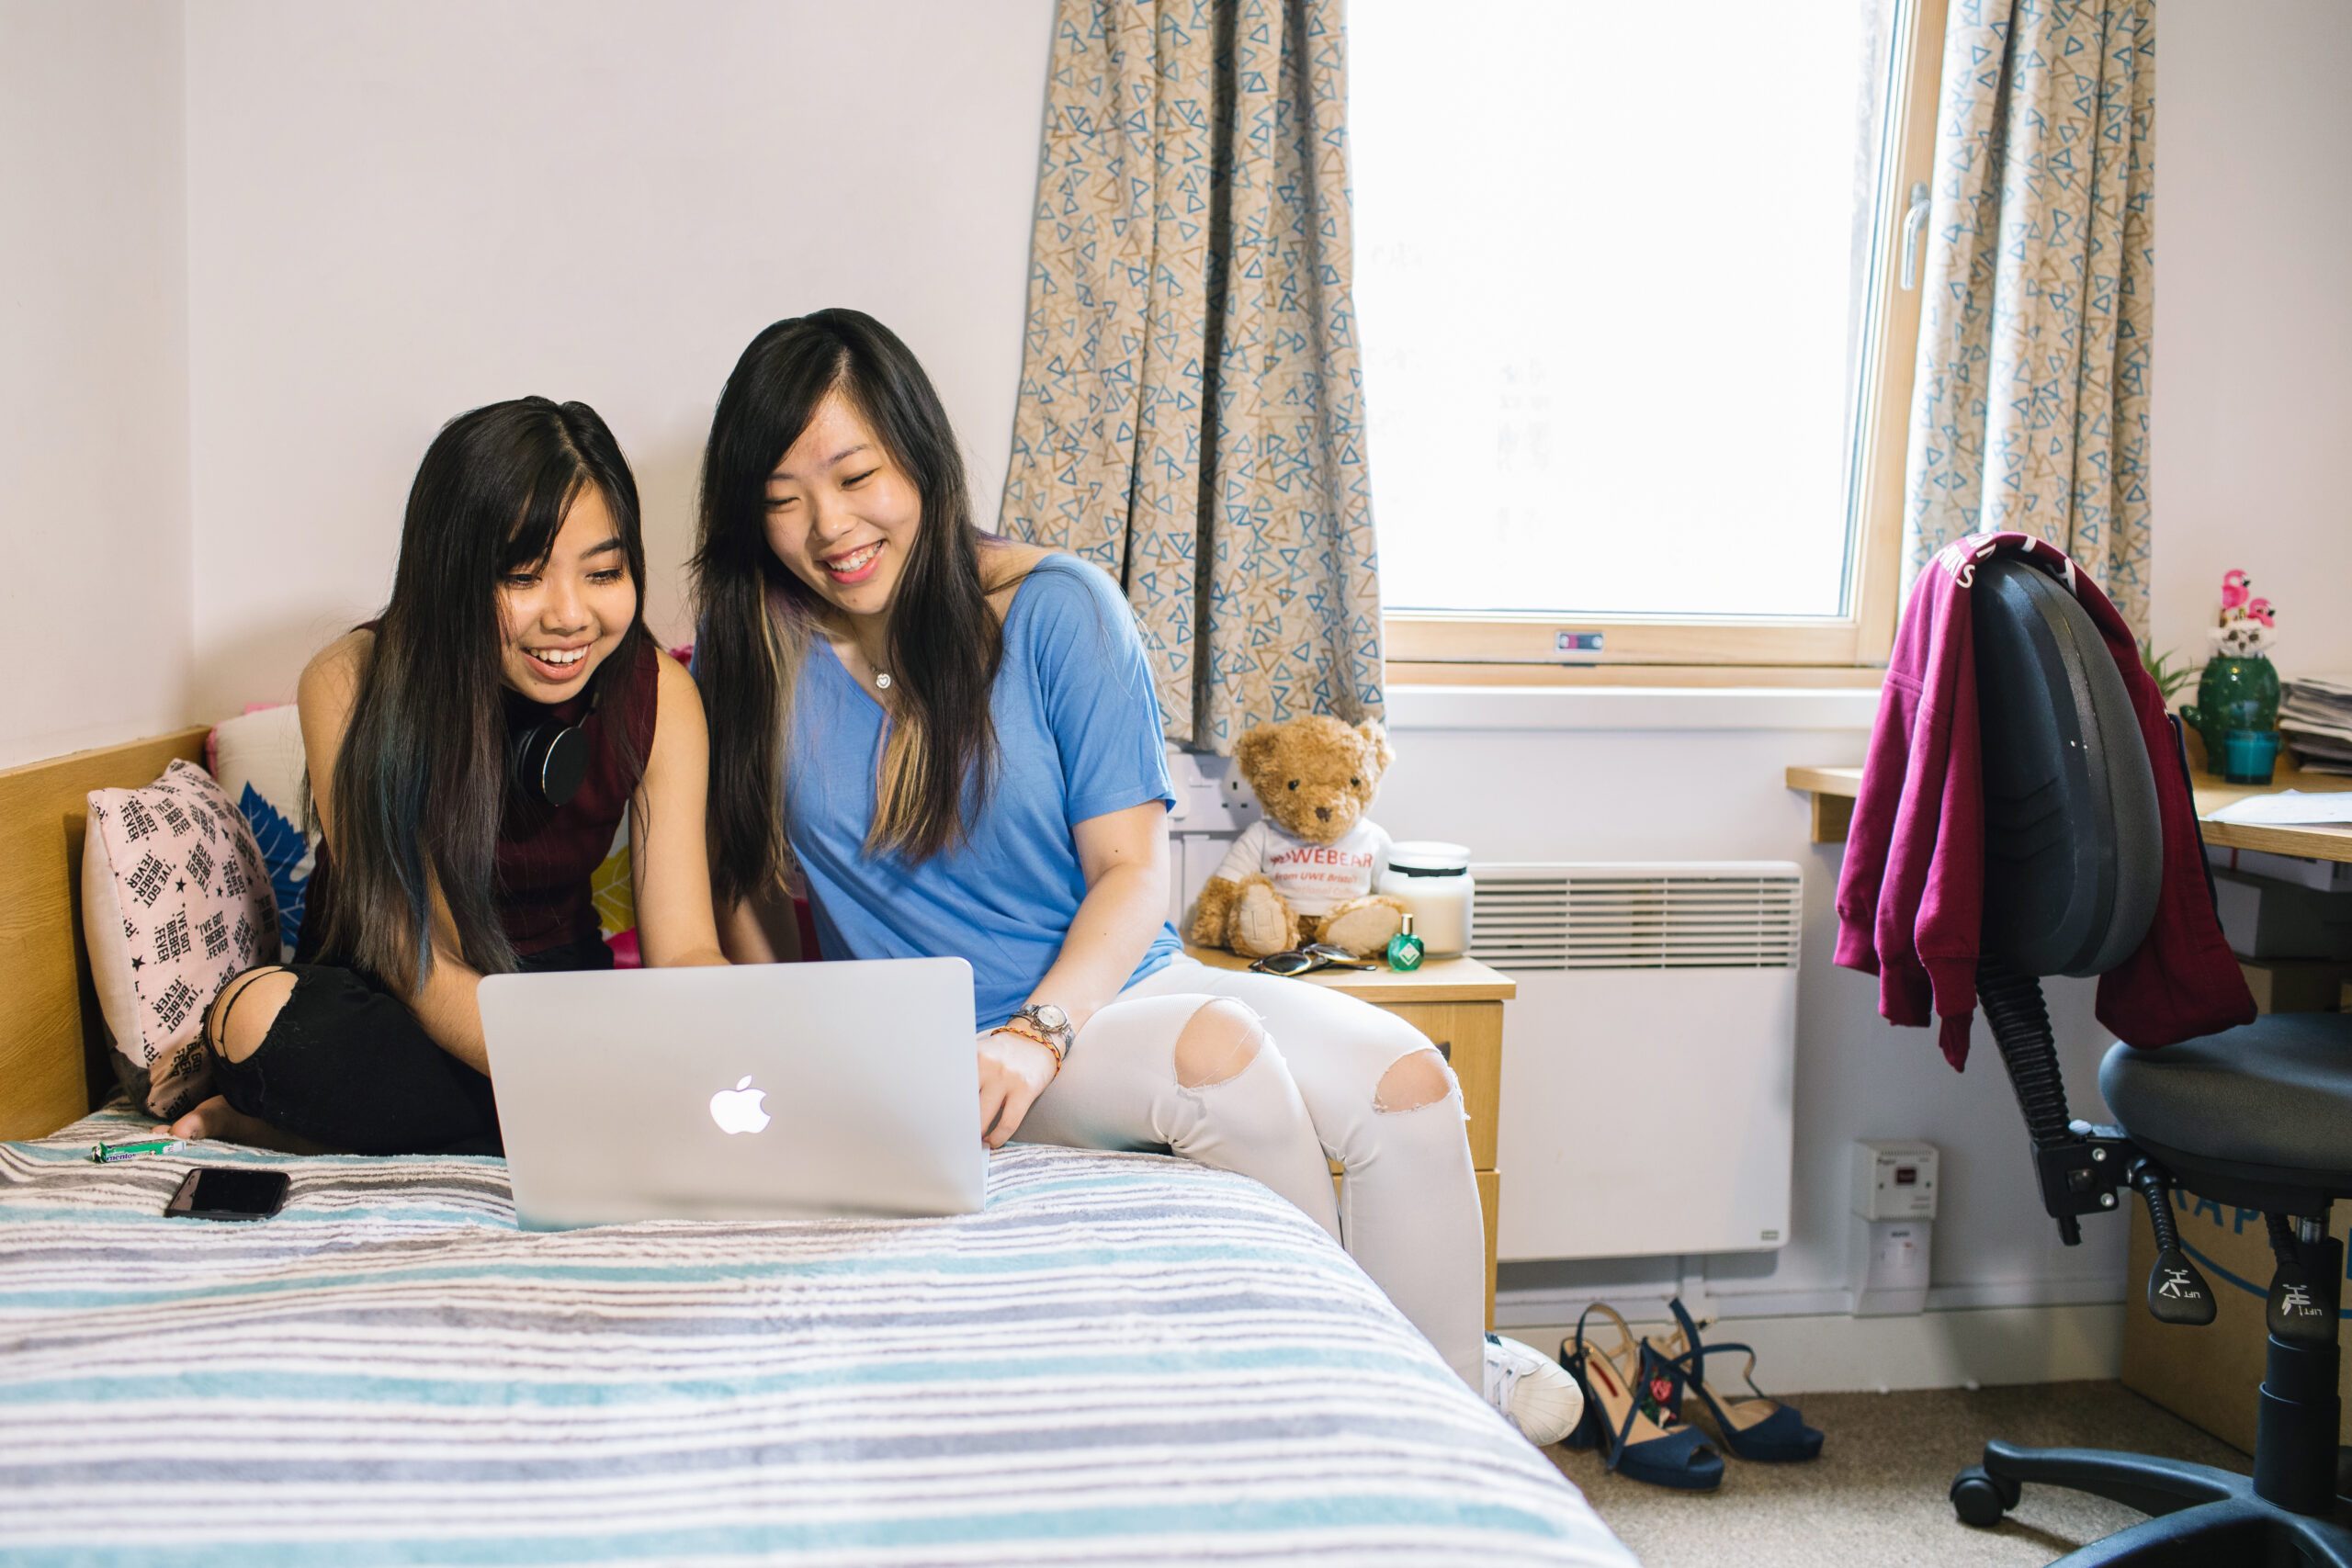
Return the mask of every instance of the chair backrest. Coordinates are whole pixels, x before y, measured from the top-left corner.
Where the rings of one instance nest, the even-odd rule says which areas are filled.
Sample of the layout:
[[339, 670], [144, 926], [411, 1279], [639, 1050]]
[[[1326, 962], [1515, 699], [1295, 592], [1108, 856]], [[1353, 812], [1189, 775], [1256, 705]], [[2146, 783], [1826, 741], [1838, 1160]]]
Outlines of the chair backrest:
[[2097, 976], [2120, 962], [2140, 945], [2152, 920], [2162, 876], [2161, 830], [2146, 746], [2120, 674], [2096, 625], [2067, 587], [2024, 557], [2000, 554], [1979, 564], [1972, 597], [1985, 817], [1985, 874], [1982, 948], [2024, 975]]

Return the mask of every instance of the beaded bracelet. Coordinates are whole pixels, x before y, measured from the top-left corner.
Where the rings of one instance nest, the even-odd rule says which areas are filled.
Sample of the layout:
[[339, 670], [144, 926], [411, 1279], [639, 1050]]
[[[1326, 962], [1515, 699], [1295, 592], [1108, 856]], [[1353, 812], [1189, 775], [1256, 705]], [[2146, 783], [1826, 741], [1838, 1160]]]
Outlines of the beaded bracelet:
[[1023, 1021], [1016, 1019], [989, 1031], [990, 1034], [1010, 1033], [1045, 1047], [1053, 1055], [1055, 1062], [1055, 1076], [1058, 1076], [1064, 1062], [1064, 1050], [1053, 1041], [1022, 1026]]

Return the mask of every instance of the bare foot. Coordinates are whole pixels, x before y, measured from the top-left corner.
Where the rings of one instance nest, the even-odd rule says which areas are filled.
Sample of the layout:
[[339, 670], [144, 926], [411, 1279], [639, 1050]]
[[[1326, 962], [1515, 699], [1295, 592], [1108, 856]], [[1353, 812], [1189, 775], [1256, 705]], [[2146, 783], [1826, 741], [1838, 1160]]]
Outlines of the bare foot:
[[212, 1139], [297, 1154], [326, 1153], [322, 1146], [287, 1134], [258, 1119], [238, 1111], [220, 1095], [207, 1099], [171, 1124], [154, 1127], [156, 1135], [187, 1139]]

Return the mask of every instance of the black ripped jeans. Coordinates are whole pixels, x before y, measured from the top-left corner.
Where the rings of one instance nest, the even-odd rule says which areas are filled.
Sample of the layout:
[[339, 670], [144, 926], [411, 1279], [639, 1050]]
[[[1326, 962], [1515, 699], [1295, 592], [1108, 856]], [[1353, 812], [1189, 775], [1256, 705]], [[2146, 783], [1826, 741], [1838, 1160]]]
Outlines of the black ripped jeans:
[[[226, 1058], [214, 1042], [238, 1007], [246, 1006], [243, 975], [223, 990], [228, 1004], [205, 1031], [216, 1088], [234, 1109], [294, 1136], [336, 1150], [366, 1154], [434, 1153], [497, 1155], [503, 1152], [492, 1081], [441, 1048], [394, 990], [368, 972], [322, 963], [263, 965], [247, 975], [281, 969], [296, 977], [294, 986], [256, 1050], [240, 1063]], [[602, 942], [585, 942], [523, 957], [524, 972], [610, 968], [612, 954]]]

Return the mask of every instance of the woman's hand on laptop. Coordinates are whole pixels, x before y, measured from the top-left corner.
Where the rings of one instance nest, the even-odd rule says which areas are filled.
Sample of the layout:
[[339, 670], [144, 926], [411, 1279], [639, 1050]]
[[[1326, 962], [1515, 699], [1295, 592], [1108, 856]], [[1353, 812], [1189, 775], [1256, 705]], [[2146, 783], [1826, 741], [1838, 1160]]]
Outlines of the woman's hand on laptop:
[[1057, 1061], [1052, 1049], [1018, 1032], [999, 1030], [978, 1035], [979, 1122], [984, 1143], [993, 1150], [1012, 1137], [1036, 1098], [1056, 1076]]

